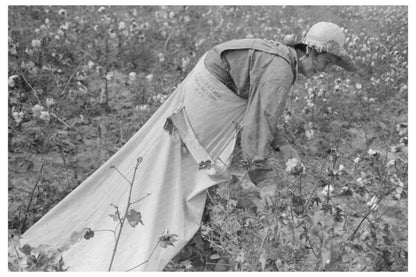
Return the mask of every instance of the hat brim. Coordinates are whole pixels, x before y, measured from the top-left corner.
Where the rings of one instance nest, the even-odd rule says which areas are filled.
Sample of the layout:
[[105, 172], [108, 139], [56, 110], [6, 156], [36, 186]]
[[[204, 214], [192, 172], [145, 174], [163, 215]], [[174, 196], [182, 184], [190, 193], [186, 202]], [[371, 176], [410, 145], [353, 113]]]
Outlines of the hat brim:
[[317, 45], [314, 43], [310, 41], [304, 39], [294, 42], [291, 43], [291, 46], [302, 45], [300, 44], [306, 45], [315, 49], [319, 51], [320, 52], [326, 52], [334, 55], [340, 59], [336, 62], [336, 66], [337, 65], [348, 71], [352, 72], [356, 71], [356, 67], [351, 57], [347, 54], [346, 50], [337, 43], [334, 41], [329, 41], [326, 45], [322, 46], [323, 45]]
[[335, 64], [339, 66], [350, 72], [356, 71], [356, 67], [351, 57], [347, 54], [346, 50], [337, 43], [332, 41], [330, 41], [323, 50], [324, 51], [328, 53], [332, 54], [338, 57], [340, 59]]

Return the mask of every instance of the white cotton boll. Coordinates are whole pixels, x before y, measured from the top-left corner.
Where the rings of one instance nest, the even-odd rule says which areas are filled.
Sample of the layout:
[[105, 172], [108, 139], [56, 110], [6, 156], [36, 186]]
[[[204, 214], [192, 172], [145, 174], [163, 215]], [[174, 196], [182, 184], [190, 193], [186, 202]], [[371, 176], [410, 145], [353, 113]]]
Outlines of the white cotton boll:
[[370, 207], [371, 210], [376, 210], [378, 207], [378, 203], [377, 205], [378, 198], [375, 196], [374, 195], [368, 203], [367, 201], [367, 206]]
[[408, 145], [408, 137], [402, 137], [399, 142], [400, 144], [400, 146], [404, 147]]
[[342, 175], [347, 173], [344, 166], [342, 165], [340, 165], [338, 171], [335, 173], [338, 175]]
[[366, 183], [365, 179], [364, 179], [361, 177], [359, 177], [356, 181], [358, 185], [362, 186], [361, 187], [365, 185]]
[[404, 185], [404, 183], [396, 176], [398, 175], [393, 175], [392, 179], [391, 177], [390, 180], [391, 182], [397, 186], [397, 187], [394, 192], [393, 198], [397, 200], [399, 200], [401, 199], [401, 195], [403, 191]]
[[82, 71], [78, 72], [76, 74], [76, 80], [82, 81], [86, 79], [86, 73]]
[[332, 185], [328, 185], [326, 186], [325, 186], [323, 190], [321, 192], [322, 195], [327, 196], [329, 192], [329, 195], [331, 195], [334, 190], [333, 186]]
[[167, 100], [168, 96], [166, 95], [162, 95], [159, 101], [161, 102], [159, 103], [163, 103]]
[[188, 57], [183, 57], [182, 60], [182, 70], [185, 71], [190, 61], [190, 58]]
[[153, 78], [153, 76], [154, 75], [150, 74], [145, 77], [147, 81], [152, 82]]
[[391, 152], [394, 153], [400, 152], [401, 148], [400, 146], [396, 145], [395, 146], [391, 146]]
[[18, 78], [18, 75], [13, 75], [9, 77], [8, 82], [8, 86], [10, 87], [14, 87], [15, 85], [15, 80], [13, 80]]
[[307, 130], [306, 129], [305, 134], [308, 140], [312, 140], [314, 137], [314, 130]]
[[195, 43], [195, 48], [198, 48], [206, 42], [206, 40], [207, 39], [203, 38], [199, 40]]
[[70, 28], [71, 24], [72, 23], [66, 22], [65, 23], [65, 24], [60, 26], [60, 29], [64, 30], [68, 30]]
[[25, 53], [26, 53], [30, 56], [32, 56], [34, 52], [32, 49], [25, 49]]
[[161, 62], [162, 64], [165, 60], [165, 57], [163, 53], [159, 53], [158, 56], [160, 64]]
[[33, 107], [32, 108], [33, 116], [35, 117], [39, 117], [41, 113], [42, 110], [43, 112], [44, 108], [44, 107], [38, 104], [37, 104]]
[[137, 74], [134, 72], [130, 72], [128, 76], [129, 81], [132, 82], [136, 81], [137, 77]]
[[50, 115], [48, 111], [41, 111], [39, 118], [45, 121], [50, 121]]
[[12, 113], [12, 115], [16, 123], [19, 124], [21, 122], [22, 122], [24, 115], [24, 113], [22, 112], [18, 112], [16, 111]]
[[298, 163], [298, 160], [296, 158], [293, 158], [289, 159], [286, 163], [286, 171], [291, 172], [295, 169]]
[[357, 164], [359, 163], [361, 159], [359, 158], [361, 157], [356, 157], [358, 158], [355, 158], [353, 162]]
[[58, 12], [59, 15], [62, 16], [67, 16], [67, 11], [64, 9], [60, 9]]
[[399, 136], [402, 136], [406, 134], [407, 132], [407, 124], [400, 124], [399, 131], [398, 129], [399, 133]]
[[113, 80], [114, 76], [112, 72], [111, 72], [107, 73], [108, 74], [104, 77], [108, 80], [106, 81], [110, 81]]
[[370, 156], [376, 156], [380, 154], [380, 152], [376, 150], [370, 149], [369, 148], [368, 153]]
[[88, 67], [90, 70], [94, 68], [95, 64], [93, 61], [89, 61], [88, 63]]
[[120, 21], [118, 25], [118, 29], [121, 30], [125, 29], [126, 27], [126, 23], [124, 21]]
[[41, 41], [37, 39], [33, 39], [35, 40], [32, 40], [31, 44], [33, 48], [39, 48], [41, 45]]
[[148, 22], [143, 23], [140, 27], [140, 28], [144, 30], [148, 30], [150, 27], [150, 23]]
[[289, 123], [291, 119], [291, 116], [289, 114], [285, 114], [284, 117], [284, 121], [285, 123]]
[[144, 105], [140, 105], [136, 106], [136, 110], [141, 111], [147, 111], [149, 110], [149, 106], [145, 104]]
[[401, 199], [401, 195], [403, 191], [404, 185], [404, 183], [396, 176], [398, 175], [394, 175], [390, 180], [391, 182], [397, 186], [397, 187], [394, 192], [393, 197], [394, 199], [399, 200]]
[[188, 16], [185, 16], [183, 19], [185, 24], [189, 23], [191, 20], [192, 19]]
[[386, 165], [387, 167], [394, 166], [396, 162], [395, 160], [390, 160]]
[[53, 98], [48, 98], [47, 97], [46, 102], [47, 107], [53, 106], [56, 102], [55, 101]]

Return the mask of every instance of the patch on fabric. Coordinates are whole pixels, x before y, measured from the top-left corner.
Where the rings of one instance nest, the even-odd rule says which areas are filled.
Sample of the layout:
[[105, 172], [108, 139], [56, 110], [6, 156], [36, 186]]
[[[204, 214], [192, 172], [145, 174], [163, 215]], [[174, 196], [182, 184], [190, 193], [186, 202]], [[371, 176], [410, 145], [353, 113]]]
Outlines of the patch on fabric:
[[166, 120], [166, 121], [163, 128], [171, 135], [173, 134], [173, 130], [174, 126], [171, 118], [169, 116]]

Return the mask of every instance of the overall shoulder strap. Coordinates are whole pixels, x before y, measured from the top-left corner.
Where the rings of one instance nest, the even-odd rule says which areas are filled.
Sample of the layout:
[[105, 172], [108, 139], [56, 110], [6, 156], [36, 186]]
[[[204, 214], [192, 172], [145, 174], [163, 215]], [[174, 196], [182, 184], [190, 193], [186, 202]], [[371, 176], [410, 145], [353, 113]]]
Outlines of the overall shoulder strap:
[[287, 46], [279, 42], [269, 40], [261, 39], [240, 39], [236, 40], [232, 40], [215, 46], [220, 55], [225, 51], [232, 50], [249, 49], [253, 49], [261, 51], [275, 55], [277, 55], [283, 58], [290, 64], [293, 59], [292, 54]]

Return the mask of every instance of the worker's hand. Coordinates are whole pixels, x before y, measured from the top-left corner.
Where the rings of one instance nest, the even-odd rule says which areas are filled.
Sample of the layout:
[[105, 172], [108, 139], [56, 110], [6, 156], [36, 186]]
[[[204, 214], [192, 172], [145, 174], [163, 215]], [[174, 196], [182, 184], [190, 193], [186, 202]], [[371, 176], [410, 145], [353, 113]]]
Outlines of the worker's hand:
[[285, 163], [289, 160], [295, 158], [297, 161], [297, 166], [301, 166], [302, 165], [301, 160], [297, 152], [290, 144], [287, 144], [279, 147], [279, 151], [283, 154], [283, 158]]
[[261, 200], [263, 207], [266, 207], [274, 205], [276, 192], [276, 185], [274, 184], [267, 184], [266, 186], [259, 188], [259, 192], [260, 194]]

